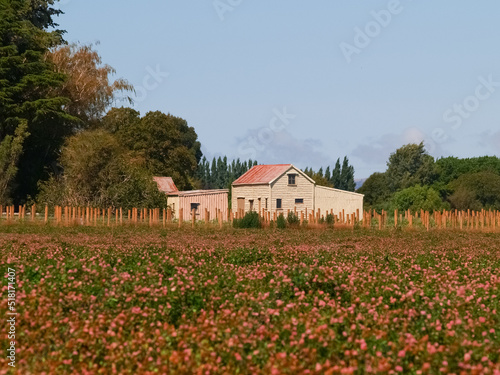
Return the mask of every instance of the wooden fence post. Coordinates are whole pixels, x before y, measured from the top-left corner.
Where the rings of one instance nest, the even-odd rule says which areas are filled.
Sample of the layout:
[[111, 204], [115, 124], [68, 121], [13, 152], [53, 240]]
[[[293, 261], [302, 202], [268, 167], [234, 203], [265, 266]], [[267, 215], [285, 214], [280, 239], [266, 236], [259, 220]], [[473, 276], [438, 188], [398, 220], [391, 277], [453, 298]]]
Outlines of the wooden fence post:
[[167, 223], [170, 224], [172, 220], [172, 210], [169, 206], [167, 209]]
[[178, 213], [179, 219], [179, 221], [178, 226], [181, 227], [183, 219], [183, 208], [179, 208], [178, 210], [179, 214]]

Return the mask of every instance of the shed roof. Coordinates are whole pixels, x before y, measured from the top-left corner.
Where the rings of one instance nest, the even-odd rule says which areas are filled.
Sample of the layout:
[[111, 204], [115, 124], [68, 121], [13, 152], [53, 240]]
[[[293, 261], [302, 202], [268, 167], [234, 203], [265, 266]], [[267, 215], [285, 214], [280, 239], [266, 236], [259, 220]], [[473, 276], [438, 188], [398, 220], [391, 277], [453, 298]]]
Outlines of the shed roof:
[[[276, 164], [272, 165], [258, 165], [253, 167], [239, 178], [233, 182], [233, 185], [258, 184], [269, 184], [271, 183], [292, 168], [295, 168], [292, 164]], [[304, 173], [303, 172], [296, 168], [300, 173]], [[307, 176], [308, 180], [310, 178]]]
[[212, 190], [198, 190], [184, 191], [180, 191], [175, 195], [184, 196], [192, 196], [190, 195], [197, 196], [209, 195], [220, 194], [226, 194], [230, 193], [228, 189], [216, 189]]
[[158, 187], [159, 190], [168, 194], [178, 192], [178, 190], [176, 186], [171, 177], [153, 177], [154, 181], [157, 183]]

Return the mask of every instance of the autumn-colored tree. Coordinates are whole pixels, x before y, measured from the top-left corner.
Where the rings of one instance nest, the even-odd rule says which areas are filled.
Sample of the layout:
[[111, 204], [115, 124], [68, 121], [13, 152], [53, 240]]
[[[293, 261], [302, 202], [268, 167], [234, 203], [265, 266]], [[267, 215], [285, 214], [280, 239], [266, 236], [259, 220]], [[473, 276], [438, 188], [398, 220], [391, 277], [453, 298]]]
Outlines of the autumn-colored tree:
[[64, 106], [66, 112], [82, 120], [80, 124], [83, 127], [88, 127], [96, 123], [105, 113], [108, 108], [117, 100], [124, 100], [132, 103], [131, 97], [125, 96], [127, 92], [133, 91], [133, 86], [124, 79], [120, 78], [114, 81], [109, 78], [116, 73], [115, 69], [108, 65], [103, 63], [97, 51], [93, 50], [93, 45], [82, 45], [72, 44], [60, 46], [47, 53], [46, 59], [53, 63], [56, 72], [65, 74], [67, 78], [63, 85], [54, 89], [57, 94], [70, 99], [69, 103]]

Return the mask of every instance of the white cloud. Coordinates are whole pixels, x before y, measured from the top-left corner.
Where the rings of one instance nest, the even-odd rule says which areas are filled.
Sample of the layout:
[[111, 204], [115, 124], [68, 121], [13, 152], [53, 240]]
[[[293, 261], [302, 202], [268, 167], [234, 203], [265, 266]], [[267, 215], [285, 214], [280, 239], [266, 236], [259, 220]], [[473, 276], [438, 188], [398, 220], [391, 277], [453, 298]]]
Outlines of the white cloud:
[[402, 146], [410, 143], [414, 143], [418, 144], [423, 141], [426, 149], [432, 156], [440, 156], [444, 154], [444, 152], [441, 145], [437, 143], [420, 129], [413, 127], [405, 129], [402, 133], [392, 133], [384, 134], [377, 138], [368, 139], [368, 141], [360, 144], [353, 150], [352, 155], [368, 165], [380, 168], [385, 168], [386, 163], [391, 153], [392, 153]]

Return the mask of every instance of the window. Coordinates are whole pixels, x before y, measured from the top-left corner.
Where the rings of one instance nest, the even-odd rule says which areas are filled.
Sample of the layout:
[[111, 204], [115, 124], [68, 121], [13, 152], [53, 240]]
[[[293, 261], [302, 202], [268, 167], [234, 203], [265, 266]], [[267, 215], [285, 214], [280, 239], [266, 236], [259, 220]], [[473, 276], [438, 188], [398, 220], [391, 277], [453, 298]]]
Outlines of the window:
[[277, 199], [276, 202], [276, 207], [277, 209], [281, 209], [282, 207], [282, 199]]
[[304, 199], [300, 198], [302, 199], [295, 199], [295, 204], [302, 204], [304, 203]]
[[253, 211], [254, 207], [254, 200], [249, 200], [250, 207], [250, 211]]
[[265, 208], [267, 211], [268, 207], [268, 198], [265, 198]]
[[198, 214], [198, 209], [200, 205], [200, 203], [191, 203], [191, 211], [192, 213], [193, 209], [195, 210], [195, 214]]
[[288, 177], [288, 185], [296, 185], [296, 175], [294, 174], [289, 174]]

